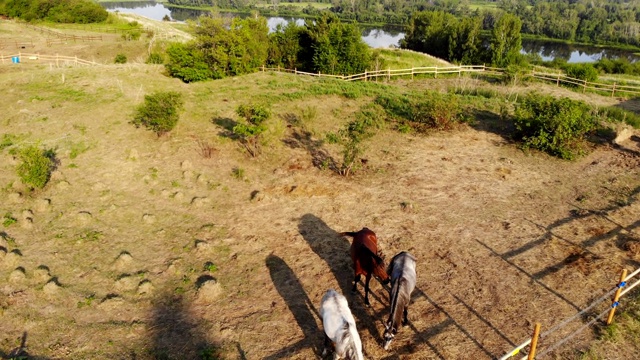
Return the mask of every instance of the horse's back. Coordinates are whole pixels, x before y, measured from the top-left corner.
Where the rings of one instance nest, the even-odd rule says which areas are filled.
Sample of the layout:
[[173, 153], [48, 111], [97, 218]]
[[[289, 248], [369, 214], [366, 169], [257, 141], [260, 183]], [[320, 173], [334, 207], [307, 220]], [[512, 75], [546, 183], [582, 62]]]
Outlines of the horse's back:
[[[358, 232], [350, 233], [343, 233], [354, 237], [350, 249], [352, 258], [357, 258], [362, 256], [369, 252], [376, 255], [378, 251], [377, 248], [377, 237], [375, 233], [371, 230], [365, 227]], [[364, 250], [366, 248], [368, 252]]]
[[401, 278], [404, 278], [407, 282], [408, 286], [412, 291], [415, 286], [416, 282], [416, 258], [408, 252], [404, 251], [396, 255], [395, 255], [390, 264], [390, 271], [389, 275], [393, 284]]
[[355, 327], [355, 320], [348, 306], [348, 303], [345, 297], [334, 290], [331, 289], [326, 292], [321, 301], [320, 314], [326, 334], [333, 339], [338, 330], [343, 327], [344, 321]]

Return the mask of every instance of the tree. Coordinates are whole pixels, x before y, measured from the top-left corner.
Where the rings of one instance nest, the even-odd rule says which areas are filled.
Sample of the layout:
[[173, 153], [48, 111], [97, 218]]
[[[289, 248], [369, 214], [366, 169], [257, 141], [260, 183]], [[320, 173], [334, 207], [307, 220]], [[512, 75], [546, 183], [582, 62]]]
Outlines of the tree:
[[361, 31], [356, 23], [347, 24], [340, 22], [336, 15], [325, 13], [320, 18], [313, 21], [307, 21], [305, 34], [301, 34], [301, 40], [307, 49], [301, 52], [299, 58], [307, 69], [311, 67], [313, 71], [332, 74], [352, 74], [364, 72], [371, 64], [371, 51], [361, 38]]
[[492, 32], [490, 42], [490, 57], [492, 65], [499, 67], [505, 67], [511, 64], [514, 64], [520, 61], [521, 37], [520, 31], [522, 23], [519, 18], [513, 15], [505, 13], [498, 20]]

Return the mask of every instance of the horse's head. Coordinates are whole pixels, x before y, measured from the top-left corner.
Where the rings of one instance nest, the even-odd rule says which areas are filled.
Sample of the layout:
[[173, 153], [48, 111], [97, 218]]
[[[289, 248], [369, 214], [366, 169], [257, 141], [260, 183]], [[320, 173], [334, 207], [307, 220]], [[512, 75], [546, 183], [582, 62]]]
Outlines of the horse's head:
[[389, 347], [395, 336], [397, 332], [397, 328], [393, 325], [391, 321], [387, 321], [385, 324], [385, 331], [383, 337], [384, 341], [383, 348], [387, 351]]

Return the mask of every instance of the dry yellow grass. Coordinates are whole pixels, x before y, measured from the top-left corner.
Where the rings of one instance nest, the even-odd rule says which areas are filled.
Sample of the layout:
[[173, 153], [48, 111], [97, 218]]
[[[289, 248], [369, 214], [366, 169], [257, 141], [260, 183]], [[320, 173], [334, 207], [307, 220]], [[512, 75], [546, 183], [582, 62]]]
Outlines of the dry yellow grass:
[[[59, 68], [29, 63], [1, 66], [0, 133], [14, 135], [17, 144], [38, 143], [56, 149], [60, 163], [46, 189], [29, 195], [14, 172], [16, 162], [6, 148], [0, 152], [0, 216], [10, 212], [18, 221], [0, 229], [0, 355], [8, 355], [25, 341], [29, 355], [47, 358], [155, 358], [196, 359], [215, 352], [223, 359], [316, 359], [322, 350], [322, 332], [316, 309], [322, 295], [330, 286], [346, 293], [357, 320], [366, 353], [371, 359], [495, 358], [528, 336], [536, 320], [548, 327], [569, 316], [614, 283], [620, 267], [637, 265], [637, 254], [615, 244], [624, 235], [637, 231], [639, 179], [638, 142], [630, 138], [619, 150], [604, 145], [577, 162], [566, 162], [538, 154], [525, 154], [489, 127], [467, 127], [452, 133], [417, 136], [382, 131], [367, 143], [366, 167], [349, 180], [313, 163], [318, 152], [339, 159], [339, 148], [320, 143], [327, 132], [336, 130], [371, 98], [313, 94], [313, 90], [336, 85], [314, 79], [272, 72], [188, 85], [164, 76], [162, 67], [139, 64]], [[381, 322], [387, 311], [386, 291], [373, 282], [372, 308], [365, 308], [359, 295], [348, 294], [352, 277], [347, 241], [337, 236], [338, 231], [357, 230], [365, 225], [377, 232], [387, 258], [404, 249], [418, 256], [418, 288], [409, 311], [410, 326], [401, 330], [389, 353], [380, 348]], [[262, 157], [249, 158], [233, 140], [223, 136], [237, 106], [254, 101], [268, 102], [274, 114]], [[186, 108], [175, 130], [163, 138], [127, 123], [146, 93], [169, 89], [183, 94]], [[453, 86], [450, 79], [428, 82], [398, 82], [390, 85], [397, 91]], [[593, 337], [588, 331], [562, 352], [566, 358]], [[203, 141], [216, 149], [209, 159], [199, 153]], [[243, 169], [243, 177], [233, 176], [233, 169]], [[362, 84], [362, 89], [384, 84]], [[83, 55], [91, 56], [91, 44]]]

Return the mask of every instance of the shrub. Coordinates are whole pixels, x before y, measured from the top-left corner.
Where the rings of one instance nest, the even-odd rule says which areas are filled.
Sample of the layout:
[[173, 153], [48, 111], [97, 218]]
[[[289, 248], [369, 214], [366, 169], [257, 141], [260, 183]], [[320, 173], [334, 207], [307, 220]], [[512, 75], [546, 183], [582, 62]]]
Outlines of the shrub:
[[597, 80], [598, 76], [598, 70], [591, 64], [569, 64], [565, 66], [565, 71], [569, 77], [575, 78], [589, 82], [593, 82]]
[[429, 129], [444, 130], [452, 130], [460, 120], [462, 115], [462, 109], [458, 101], [458, 97], [454, 95], [444, 94], [437, 92], [429, 92], [423, 101], [415, 104], [412, 117], [416, 130], [424, 132]]
[[147, 64], [163, 64], [164, 60], [164, 58], [162, 54], [157, 52], [153, 52], [151, 53], [150, 53], [146, 61]]
[[183, 106], [183, 102], [181, 94], [176, 92], [156, 92], [149, 95], [145, 95], [145, 99], [144, 103], [138, 107], [134, 118], [132, 122], [137, 127], [142, 125], [155, 132], [159, 137], [167, 133], [173, 129], [179, 120], [179, 113]]
[[127, 58], [126, 55], [119, 53], [121, 54], [117, 54], [115, 58], [114, 63], [119, 64], [123, 64], [127, 62]]
[[397, 129], [402, 132], [407, 132], [411, 129], [420, 132], [426, 132], [430, 130], [449, 130], [454, 128], [457, 124], [463, 120], [463, 109], [459, 102], [459, 97], [454, 94], [445, 94], [434, 91], [428, 91], [423, 96], [391, 95], [380, 96], [374, 101], [378, 104], [382, 106], [390, 118], [398, 122]]
[[122, 39], [126, 41], [134, 41], [139, 40], [142, 34], [142, 32], [141, 31], [136, 29], [137, 30], [131, 30], [126, 32], [121, 35]]
[[18, 155], [20, 162], [17, 168], [17, 173], [23, 183], [33, 189], [41, 189], [46, 185], [50, 178], [51, 174], [55, 167], [55, 152], [52, 150], [44, 150], [36, 146], [29, 146], [19, 150]]
[[561, 158], [570, 160], [583, 153], [584, 136], [597, 128], [597, 121], [590, 107], [583, 102], [576, 101], [565, 98], [557, 99], [551, 96], [532, 93], [522, 99], [520, 103], [516, 105], [514, 122], [516, 130], [515, 135], [516, 139], [523, 142], [523, 149], [532, 148], [540, 150]]
[[350, 122], [336, 134], [331, 133], [327, 135], [327, 140], [331, 143], [337, 143], [343, 146], [342, 154], [343, 158], [342, 166], [339, 171], [340, 174], [347, 177], [355, 170], [358, 159], [364, 152], [363, 142], [375, 134], [374, 130], [384, 126], [385, 118], [385, 113], [383, 108], [379, 105], [374, 103], [363, 106], [356, 114], [354, 120]]
[[210, 68], [206, 61], [204, 53], [200, 50], [191, 45], [179, 43], [174, 43], [167, 48], [168, 61], [165, 66], [170, 76], [178, 78], [187, 83], [197, 81], [215, 78], [221, 78], [222, 74], [216, 77]]
[[263, 132], [267, 129], [264, 123], [271, 116], [269, 109], [262, 105], [240, 105], [236, 110], [237, 115], [243, 119], [245, 123], [238, 123], [233, 129], [234, 134], [238, 135], [242, 144], [252, 157], [255, 157], [259, 155], [261, 151], [260, 146], [260, 139]]

